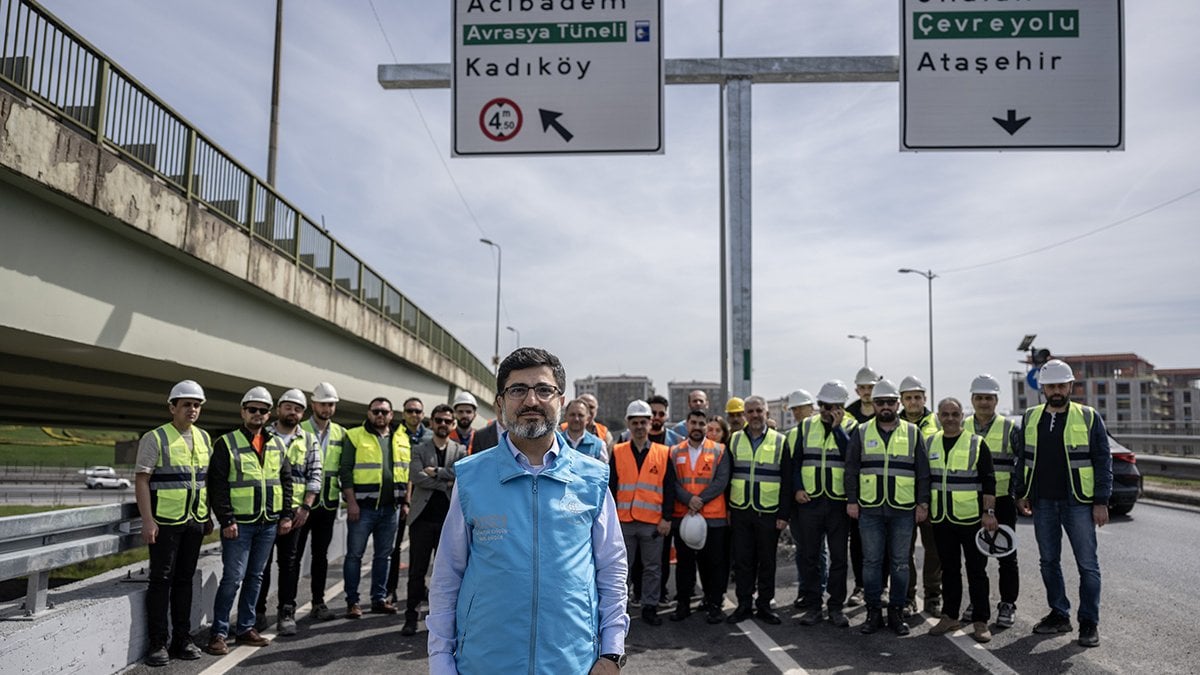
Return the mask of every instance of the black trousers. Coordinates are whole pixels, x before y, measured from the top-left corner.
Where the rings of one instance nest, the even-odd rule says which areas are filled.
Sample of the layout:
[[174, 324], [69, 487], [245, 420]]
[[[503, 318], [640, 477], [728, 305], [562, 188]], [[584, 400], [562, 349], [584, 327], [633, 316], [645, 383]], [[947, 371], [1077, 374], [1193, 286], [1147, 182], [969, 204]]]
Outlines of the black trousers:
[[857, 519], [849, 519], [849, 547], [850, 559], [853, 571], [856, 589], [861, 589], [865, 586], [863, 574], [863, 553], [861, 536]]
[[705, 545], [701, 550], [696, 551], [689, 547], [679, 536], [679, 520], [675, 520], [672, 526], [674, 536], [672, 540], [676, 549], [676, 582], [678, 607], [687, 607], [695, 591], [695, 583], [698, 569], [703, 591], [704, 605], [721, 607], [729, 578], [729, 526], [708, 526]]
[[337, 510], [328, 510], [320, 508], [313, 508], [300, 532], [295, 557], [298, 566], [303, 557], [308, 537], [312, 537], [311, 568], [310, 572], [312, 601], [313, 605], [323, 604], [327, 582], [328, 568], [328, 550], [332, 540], [334, 524], [337, 518]]
[[939, 598], [943, 595], [941, 563], [938, 549], [934, 541], [935, 537], [929, 519], [923, 523], [917, 524], [914, 528], [910, 544], [909, 565], [910, 572], [907, 598], [910, 603], [915, 602], [917, 588], [915, 560], [916, 539], [919, 532], [924, 550], [924, 556], [922, 568], [922, 582], [924, 589], [924, 597], [926, 601]]
[[[1014, 553], [998, 559], [999, 563], [999, 588], [1001, 601], [1016, 604], [1019, 595], [1020, 585], [1018, 556]], [[1004, 524], [1016, 530], [1017, 513], [1014, 497], [996, 497], [995, 506], [996, 517], [999, 523]]]
[[279, 586], [277, 594], [277, 609], [281, 611], [286, 605], [294, 609], [297, 592], [300, 561], [297, 551], [300, 537], [298, 531], [294, 529], [285, 535], [277, 535], [274, 547], [268, 557], [262, 576], [262, 582], [256, 607], [256, 616], [261, 618], [266, 616], [266, 609], [272, 576], [271, 571], [273, 559], [278, 561], [279, 577]]
[[980, 525], [958, 525], [946, 522], [932, 525], [941, 566], [943, 616], [954, 618], [960, 616], [961, 602], [963, 593], [962, 562], [965, 558], [966, 574], [969, 587], [969, 595], [972, 606], [972, 621], [988, 621], [990, 617], [989, 580], [986, 571], [986, 557], [976, 548], [975, 537]]
[[398, 513], [398, 528], [392, 553], [390, 559], [388, 580], [386, 584], [386, 589], [388, 598], [395, 598], [399, 582], [401, 545], [403, 541], [406, 524], [406, 517], [401, 509]]
[[204, 535], [204, 526], [197, 523], [179, 525], [160, 525], [155, 544], [149, 544], [149, 584], [146, 600], [151, 649], [173, 642], [180, 643], [190, 639], [193, 595], [193, 584], [199, 553]]
[[821, 606], [820, 577], [821, 544], [827, 542], [830, 558], [827, 590], [829, 597], [827, 605], [830, 611], [842, 610], [847, 595], [848, 541], [850, 519], [846, 512], [846, 502], [820, 497], [805, 504], [796, 505], [801, 530], [805, 588], [801, 589], [801, 594], [806, 600], [805, 609], [817, 609]]
[[422, 600], [426, 599], [428, 592], [425, 582], [432, 557], [438, 546], [444, 518], [425, 517], [424, 513], [420, 518], [409, 524], [410, 547], [405, 612], [405, 620], [416, 620], [418, 616], [417, 608]]
[[733, 544], [733, 566], [736, 578], [735, 583], [738, 607], [749, 607], [757, 589], [757, 598], [754, 603], [761, 609], [769, 609], [770, 602], [774, 599], [778, 540], [781, 532], [776, 528], [775, 514], [760, 514], [752, 510], [730, 509]]

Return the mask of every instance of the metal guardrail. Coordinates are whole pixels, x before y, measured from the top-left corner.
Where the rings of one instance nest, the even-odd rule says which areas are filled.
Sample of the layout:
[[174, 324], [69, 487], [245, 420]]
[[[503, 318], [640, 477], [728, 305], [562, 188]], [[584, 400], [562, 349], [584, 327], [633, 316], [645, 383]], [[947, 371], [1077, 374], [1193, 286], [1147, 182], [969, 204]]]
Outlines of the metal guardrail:
[[0, 518], [0, 580], [28, 577], [23, 615], [30, 617], [54, 605], [48, 603], [49, 572], [63, 567], [141, 546], [141, 521], [136, 504], [114, 504]]
[[1110, 422], [1106, 421], [1106, 425], [1110, 433], [1115, 436], [1130, 435], [1140, 436], [1142, 435], [1187, 436], [1200, 438], [1200, 420], [1182, 421], [1160, 421]]
[[93, 46], [33, 0], [0, 0], [0, 20], [4, 21], [0, 41], [0, 83], [56, 113], [60, 120], [165, 182], [168, 186], [241, 228], [252, 239], [263, 242], [301, 268], [317, 275], [342, 293], [367, 306], [486, 384], [493, 378], [492, 371], [453, 336], [318, 225]]
[[1200, 459], [1193, 459], [1187, 458], [1138, 454], [1136, 460], [1140, 473], [1146, 475], [1187, 480], [1200, 480]]

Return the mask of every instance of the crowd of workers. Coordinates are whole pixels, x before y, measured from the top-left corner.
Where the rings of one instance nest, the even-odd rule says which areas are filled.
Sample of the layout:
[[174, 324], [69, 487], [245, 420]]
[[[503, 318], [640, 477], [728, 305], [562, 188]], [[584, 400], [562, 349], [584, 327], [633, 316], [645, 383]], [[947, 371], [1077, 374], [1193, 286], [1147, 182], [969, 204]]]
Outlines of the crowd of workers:
[[[596, 421], [597, 399], [586, 395], [567, 402], [563, 366], [549, 351], [523, 348], [506, 357], [498, 371], [495, 421], [476, 429], [476, 401], [468, 392], [433, 408], [426, 427], [423, 402], [408, 398], [396, 424], [389, 399], [375, 398], [362, 425], [347, 430], [333, 421], [338, 396], [331, 384], [313, 389], [311, 415], [303, 392], [288, 389], [275, 404], [264, 387], [254, 387], [242, 398], [242, 425], [214, 441], [195, 424], [205, 397], [197, 382], [182, 381], [169, 393], [170, 422], [143, 435], [138, 457], [137, 496], [151, 557], [148, 605], [151, 665], [201, 657], [190, 637], [192, 580], [202, 537], [216, 525], [221, 531], [223, 567], [206, 651], [227, 654], [233, 601], [241, 588], [234, 640], [260, 647], [273, 552], [278, 565], [277, 631], [294, 635], [299, 563], [311, 534], [313, 619], [336, 618], [325, 602], [328, 551], [340, 503], [346, 506], [348, 529], [343, 570], [347, 619], [361, 618], [360, 571], [368, 537], [374, 540], [369, 611], [396, 615], [401, 540], [407, 528], [410, 545], [402, 636], [415, 635], [425, 599], [431, 673], [521, 669], [540, 672], [616, 672], [622, 665], [632, 609], [648, 627], [670, 621], [687, 621], [697, 610], [709, 624], [754, 620], [779, 625], [775, 577], [780, 533], [789, 528], [796, 548], [798, 624], [849, 627], [845, 607], [867, 605], [860, 632], [909, 634], [908, 618], [918, 612], [914, 549], [918, 534], [923, 542], [923, 612], [940, 619], [930, 632], [939, 635], [965, 628], [977, 642], [990, 642], [992, 610], [987, 555], [1000, 558], [996, 627], [1013, 626], [1020, 587], [1013, 533], [1018, 513], [1032, 514], [1049, 611], [1033, 628], [1039, 635], [1073, 631], [1060, 560], [1062, 532], [1066, 530], [1080, 572], [1079, 644], [1099, 645], [1100, 577], [1094, 528], [1106, 524], [1112, 469], [1103, 421], [1094, 410], [1069, 400], [1074, 374], [1066, 363], [1052, 359], [1039, 372], [1046, 403], [1026, 410], [1021, 425], [996, 413], [1000, 383], [984, 374], [970, 384], [970, 416], [955, 397], [928, 408], [923, 383], [909, 375], [897, 385], [865, 367], [854, 377], [855, 397], [840, 380], [824, 383], [815, 397], [800, 389], [787, 399], [797, 425], [779, 431], [760, 396], [728, 400], [724, 417], [711, 415], [704, 391], [691, 392], [687, 415], [673, 424], [662, 396], [628, 403], [625, 430], [618, 437]], [[737, 606], [727, 615], [723, 608], [731, 574]], [[674, 594], [668, 583], [674, 558]]]

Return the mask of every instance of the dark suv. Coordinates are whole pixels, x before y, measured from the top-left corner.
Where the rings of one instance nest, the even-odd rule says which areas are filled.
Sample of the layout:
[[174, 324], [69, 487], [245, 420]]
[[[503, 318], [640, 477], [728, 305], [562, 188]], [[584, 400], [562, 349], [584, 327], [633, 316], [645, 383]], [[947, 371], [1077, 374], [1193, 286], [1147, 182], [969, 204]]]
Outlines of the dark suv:
[[1109, 512], [1114, 515], [1126, 515], [1131, 511], [1142, 493], [1143, 486], [1142, 477], [1136, 463], [1135, 453], [1119, 443], [1110, 434], [1109, 438], [1110, 450], [1112, 459], [1113, 489], [1109, 504]]

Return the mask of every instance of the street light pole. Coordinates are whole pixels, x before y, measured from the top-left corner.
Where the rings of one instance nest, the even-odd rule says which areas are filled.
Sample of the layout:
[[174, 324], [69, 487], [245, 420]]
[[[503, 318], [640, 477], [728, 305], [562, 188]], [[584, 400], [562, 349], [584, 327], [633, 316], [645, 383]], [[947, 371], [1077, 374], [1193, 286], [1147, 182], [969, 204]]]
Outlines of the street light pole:
[[516, 345], [518, 348], [521, 346], [521, 342], [520, 331], [512, 326], [506, 326], [507, 330], [513, 332], [516, 338]]
[[857, 335], [851, 334], [846, 336], [851, 339], [857, 339], [863, 341], [864, 357], [864, 367], [869, 366], [868, 351], [868, 347], [869, 337], [865, 335]]
[[932, 280], [938, 276], [930, 270], [923, 271], [909, 268], [902, 268], [897, 271], [903, 274], [909, 273], [917, 274], [926, 278], [928, 283], [928, 312], [929, 334], [929, 366], [930, 370], [929, 383], [929, 403], [931, 407], [936, 407], [936, 400], [934, 397], [934, 345], [933, 322], [932, 289]]
[[267, 177], [267, 184], [274, 189], [276, 182], [277, 144], [278, 133], [281, 57], [283, 0], [277, 0], [276, 7], [274, 54], [269, 135]]
[[497, 269], [496, 302], [495, 337], [494, 346], [493, 364], [497, 372], [500, 361], [499, 350], [500, 312], [501, 290], [502, 250], [499, 245], [487, 238], [479, 238], [480, 242], [495, 248], [497, 253]]

